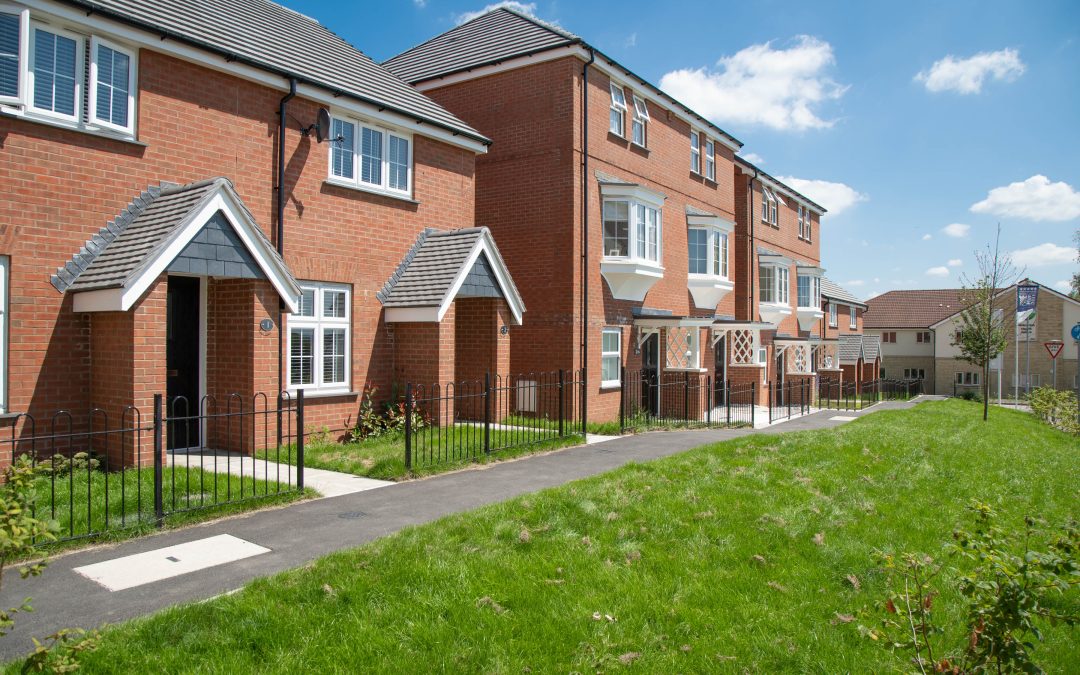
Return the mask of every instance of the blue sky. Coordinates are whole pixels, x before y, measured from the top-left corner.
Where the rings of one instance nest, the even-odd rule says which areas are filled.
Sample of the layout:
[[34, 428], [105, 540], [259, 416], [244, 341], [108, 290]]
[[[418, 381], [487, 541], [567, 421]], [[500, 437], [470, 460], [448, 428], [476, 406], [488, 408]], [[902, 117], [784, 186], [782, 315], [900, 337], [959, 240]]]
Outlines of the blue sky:
[[[700, 112], [745, 143], [743, 154], [830, 208], [821, 231], [823, 262], [829, 276], [863, 298], [892, 289], [956, 287], [975, 268], [974, 251], [992, 242], [996, 224], [1001, 222], [1001, 243], [1035, 281], [1060, 288], [1078, 267], [1072, 235], [1080, 226], [1080, 2], [801, 2], [576, 2], [537, 0], [517, 6], [575, 33]], [[449, 28], [487, 3], [404, 0], [382, 3], [285, 0], [286, 5], [317, 19], [380, 62]]]

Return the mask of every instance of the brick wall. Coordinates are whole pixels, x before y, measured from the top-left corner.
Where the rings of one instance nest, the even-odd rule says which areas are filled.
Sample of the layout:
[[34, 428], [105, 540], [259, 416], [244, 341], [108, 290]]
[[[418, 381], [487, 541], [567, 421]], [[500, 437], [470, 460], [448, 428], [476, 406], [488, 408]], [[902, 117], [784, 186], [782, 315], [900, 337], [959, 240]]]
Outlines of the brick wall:
[[[183, 183], [215, 176], [228, 176], [264, 231], [272, 235], [278, 102], [284, 93], [145, 49], [139, 53], [138, 144], [118, 141], [7, 117], [0, 118], [0, 185], [0, 254], [11, 255], [10, 336], [10, 410], [49, 414], [57, 408], [87, 409], [98, 395], [116, 397], [105, 384], [92, 382], [91, 346], [109, 351], [109, 337], [91, 338], [92, 325], [107, 333], [117, 329], [116, 321], [73, 313], [71, 298], [55, 291], [48, 277], [147, 186], [163, 181]], [[289, 104], [289, 127], [286, 140], [286, 261], [298, 278], [351, 284], [353, 291], [352, 390], [371, 382], [387, 393], [394, 373], [394, 354], [376, 295], [424, 227], [448, 229], [473, 226], [474, 153], [420, 136], [414, 136], [414, 201], [406, 201], [326, 184], [328, 145], [300, 135], [298, 128], [315, 120], [317, 104], [299, 97]], [[258, 353], [249, 384], [273, 392], [278, 389], [275, 343], [256, 332], [257, 318], [278, 320], [276, 300], [259, 291], [254, 305], [238, 319], [236, 339], [245, 339]], [[338, 428], [356, 414], [357, 396], [309, 400], [308, 419]], [[163, 392], [164, 380], [137, 366], [133, 370], [142, 393], [132, 395], [145, 404], [152, 386]], [[133, 327], [137, 335], [152, 329], [148, 324]], [[148, 355], [164, 364], [163, 351]], [[155, 312], [146, 312], [151, 323], [159, 318]]]

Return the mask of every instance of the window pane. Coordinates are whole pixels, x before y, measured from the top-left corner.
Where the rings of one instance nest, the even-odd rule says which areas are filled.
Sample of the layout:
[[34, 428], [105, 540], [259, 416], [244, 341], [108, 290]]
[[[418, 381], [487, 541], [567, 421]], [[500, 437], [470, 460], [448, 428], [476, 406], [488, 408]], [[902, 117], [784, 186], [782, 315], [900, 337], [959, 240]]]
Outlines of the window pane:
[[602, 352], [620, 352], [620, 332], [618, 331], [605, 330], [603, 334]]
[[409, 140], [390, 135], [389, 140], [389, 168], [390, 172], [389, 181], [391, 188], [404, 191], [409, 189], [408, 184], [408, 168]]
[[345, 382], [345, 328], [339, 329], [326, 329], [323, 333], [323, 384], [341, 384]]
[[759, 269], [759, 301], [769, 303], [775, 302], [775, 292], [776, 288], [775, 269], [770, 266], [761, 266]]
[[611, 90], [612, 102], [613, 106], [625, 109], [626, 105], [624, 92], [622, 88], [613, 84], [612, 83], [610, 90]]
[[20, 15], [14, 14], [0, 13], [0, 96], [17, 96], [19, 80], [20, 22]]
[[299, 304], [298, 316], [313, 317], [314, 315], [314, 289], [302, 289]]
[[124, 127], [128, 126], [128, 107], [130, 60], [127, 55], [116, 51], [104, 45], [98, 45], [96, 57], [97, 62], [96, 97], [96, 106], [95, 115], [97, 119]]
[[383, 152], [382, 145], [383, 141], [381, 132], [364, 127], [362, 131], [361, 166], [361, 180], [366, 183], [382, 185], [382, 162]]
[[609, 382], [616, 382], [620, 380], [619, 356], [606, 356], [602, 358], [602, 369], [601, 373], [602, 381]]
[[314, 356], [313, 352], [314, 338], [314, 329], [308, 328], [295, 328], [290, 331], [290, 381], [293, 386], [314, 384], [313, 371]]
[[609, 118], [609, 130], [613, 133], [622, 136], [624, 132], [623, 113], [620, 109], [611, 108]]
[[698, 228], [691, 228], [688, 233], [689, 263], [689, 272], [696, 274], [705, 274], [708, 272], [707, 263], [707, 234], [706, 230]]
[[691, 170], [694, 172], [700, 172], [700, 150], [699, 137], [697, 132], [691, 132], [690, 136], [691, 152]]
[[797, 278], [797, 298], [798, 306], [803, 307], [809, 307], [813, 306], [811, 296], [811, 279], [809, 276], [799, 275]]
[[333, 175], [350, 179], [354, 179], [355, 124], [341, 120], [332, 119], [331, 144], [331, 158]]
[[636, 224], [637, 234], [637, 256], [644, 259], [646, 255], [646, 240], [647, 236], [646, 231], [646, 208], [642, 205], [635, 205]]
[[789, 304], [789, 270], [785, 268], [779, 268], [779, 289], [778, 302], [781, 304]]
[[323, 312], [322, 316], [328, 318], [344, 318], [346, 315], [345, 300], [346, 293], [342, 290], [336, 290], [324, 289], [323, 294]]
[[660, 232], [662, 225], [660, 218], [660, 212], [655, 209], [647, 209], [648, 219], [648, 238], [649, 242], [648, 259], [655, 262], [659, 262], [659, 248]]
[[644, 147], [645, 142], [644, 133], [645, 128], [643, 123], [639, 118], [635, 117], [632, 122], [632, 138], [633, 142]]
[[34, 105], [39, 108], [67, 115], [75, 115], [76, 61], [76, 41], [41, 29], [35, 29], [34, 84]]
[[603, 255], [625, 257], [629, 255], [628, 242], [628, 235], [629, 221], [628, 217], [629, 203], [624, 201], [604, 201], [603, 213], [604, 217], [603, 230], [604, 244]]

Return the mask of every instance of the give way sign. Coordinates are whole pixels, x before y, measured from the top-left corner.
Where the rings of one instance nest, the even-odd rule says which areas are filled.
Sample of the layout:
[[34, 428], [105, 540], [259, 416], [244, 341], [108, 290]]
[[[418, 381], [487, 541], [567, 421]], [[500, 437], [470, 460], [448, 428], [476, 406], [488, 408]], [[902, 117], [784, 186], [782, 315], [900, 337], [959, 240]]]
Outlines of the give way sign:
[[1055, 359], [1061, 352], [1065, 344], [1061, 341], [1051, 341], [1044, 343], [1044, 345], [1050, 355], [1051, 359]]

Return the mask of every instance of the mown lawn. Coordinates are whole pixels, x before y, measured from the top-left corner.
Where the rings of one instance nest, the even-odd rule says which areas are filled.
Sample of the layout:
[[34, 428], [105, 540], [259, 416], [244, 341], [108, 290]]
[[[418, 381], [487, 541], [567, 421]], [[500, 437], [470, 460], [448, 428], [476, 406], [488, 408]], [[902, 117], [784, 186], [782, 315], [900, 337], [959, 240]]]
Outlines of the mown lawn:
[[[79, 470], [51, 477], [35, 478], [36, 516], [54, 520], [59, 524], [58, 539], [76, 538], [72, 541], [42, 542], [50, 550], [84, 545], [86, 536], [93, 535], [94, 539], [123, 539], [157, 529], [154, 510], [153, 467], [113, 472]], [[297, 499], [304, 497], [283, 482], [258, 480], [233, 475], [177, 466], [163, 468], [163, 507], [168, 514], [164, 520], [164, 527], [178, 526]]]
[[[485, 453], [482, 425], [463, 425], [446, 428], [427, 427], [414, 436], [411, 471], [406, 469], [404, 435], [398, 431], [356, 442], [338, 442], [316, 438], [304, 443], [305, 467], [343, 472], [376, 479], [397, 481], [455, 470], [470, 465], [499, 461], [582, 443], [584, 438], [566, 428], [564, 438], [557, 437], [557, 426], [550, 428], [539, 426], [528, 428], [505, 425], [492, 427], [489, 433], [490, 453]], [[259, 457], [277, 462], [295, 464], [295, 451], [289, 447], [280, 452], [274, 449], [260, 452]]]
[[[872, 557], [874, 550], [939, 552], [955, 527], [967, 524], [965, 506], [974, 498], [993, 503], [1006, 527], [1020, 527], [1024, 514], [1037, 514], [1057, 524], [1080, 515], [1080, 448], [1075, 438], [1046, 427], [1027, 414], [997, 409], [985, 426], [975, 404], [952, 400], [922, 404], [913, 410], [879, 412], [833, 430], [776, 435], [758, 434], [620, 470], [407, 530], [355, 550], [332, 555], [302, 569], [257, 581], [238, 594], [168, 611], [106, 630], [100, 649], [84, 659], [88, 672], [212, 671], [217, 672], [597, 672], [632, 668], [640, 672], [911, 672], [911, 664], [858, 634], [857, 623], [838, 618], [883, 600], [884, 580]], [[1080, 661], [1080, 629], [1047, 628], [1036, 658], [1049, 672], [1072, 672]], [[955, 620], [960, 614], [958, 596], [946, 587], [934, 606], [940, 618]]]

